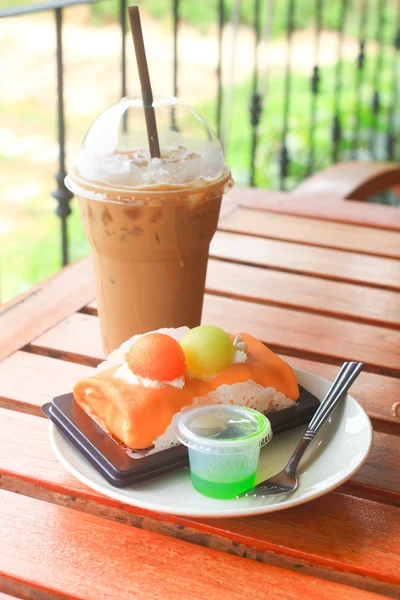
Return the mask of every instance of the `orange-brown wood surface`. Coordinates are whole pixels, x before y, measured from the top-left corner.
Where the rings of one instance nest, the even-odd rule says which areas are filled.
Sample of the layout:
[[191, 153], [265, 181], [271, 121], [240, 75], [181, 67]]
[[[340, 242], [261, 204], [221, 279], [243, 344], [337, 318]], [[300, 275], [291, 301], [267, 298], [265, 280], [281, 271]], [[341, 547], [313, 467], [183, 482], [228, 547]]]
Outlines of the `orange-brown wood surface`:
[[[400, 435], [400, 419], [392, 415], [392, 406], [400, 396], [400, 379], [391, 377], [379, 376], [373, 373], [362, 372], [360, 376], [352, 386], [351, 393], [362, 405], [366, 409], [376, 431], [381, 431], [396, 435]], [[292, 366], [314, 373], [332, 381], [337, 373], [337, 367], [332, 365], [322, 363], [283, 355], [283, 358], [287, 360]]]
[[208, 292], [246, 300], [254, 300], [261, 303], [293, 308], [318, 314], [326, 314], [354, 321], [368, 322], [374, 324], [400, 328], [400, 293], [377, 289], [367, 289], [361, 286], [334, 281], [329, 281], [307, 276], [254, 267], [223, 261], [210, 260], [207, 275], [207, 288]]
[[297, 244], [224, 232], [220, 231], [215, 236], [210, 247], [211, 257], [245, 264], [266, 267], [271, 269], [309, 275], [323, 279], [328, 279], [396, 290], [400, 290], [400, 269], [398, 260], [390, 259], [316, 247], [305, 246]]
[[377, 490], [386, 490], [394, 492], [398, 495], [397, 504], [400, 505], [400, 479], [399, 475], [400, 453], [400, 437], [375, 431], [374, 436], [374, 443], [370, 454], [365, 465], [360, 470], [353, 478], [352, 481], [357, 482], [364, 486], [374, 487]]
[[[5, 306], [0, 314], [2, 341], [0, 356], [0, 491], [0, 592], [23, 598], [183, 598], [242, 598], [247, 581], [252, 580], [251, 598], [373, 598], [369, 591], [399, 598], [400, 494], [400, 420], [391, 411], [400, 394], [400, 251], [399, 247], [400, 211], [355, 202], [299, 197], [285, 194], [236, 189], [223, 204], [220, 228], [212, 243], [203, 322], [214, 323], [232, 332], [248, 330], [284, 356], [292, 364], [332, 380], [343, 359], [363, 360], [366, 368], [350, 391], [367, 410], [375, 430], [373, 448], [365, 464], [352, 479], [330, 494], [294, 509], [246, 519], [204, 520], [164, 515], [126, 506], [92, 491], [68, 474], [52, 453], [48, 442], [48, 424], [39, 407], [57, 394], [69, 391], [77, 379], [88, 374], [103, 358], [90, 263], [87, 258]], [[175, 582], [183, 580], [179, 591]]]
[[18, 351], [0, 363], [0, 406], [5, 406], [26, 412], [37, 414], [41, 412], [40, 407], [46, 402], [50, 401], [56, 396], [70, 391], [77, 379], [90, 375], [94, 369], [86, 366], [25, 352]]
[[290, 215], [256, 212], [251, 210], [239, 209], [224, 219], [220, 226], [224, 230], [264, 237], [296, 242], [308, 245], [325, 247], [374, 255], [395, 258], [400, 258], [400, 233], [347, 224], [327, 222], [323, 220], [310, 219], [305, 217], [297, 217]]
[[0, 566], [2, 585], [10, 592], [22, 590], [25, 594], [46, 593], [56, 596], [87, 600], [132, 598], [161, 599], [165, 598], [195, 600], [242, 599], [244, 590], [251, 588], [251, 597], [287, 600], [303, 597], [333, 599], [352, 598], [374, 598], [376, 595], [298, 574], [231, 555], [133, 528], [59, 506], [1, 491], [0, 496], [0, 539], [5, 550], [2, 554]]
[[[363, 324], [337, 320], [329, 317], [304, 313], [272, 306], [256, 305], [252, 303], [206, 294], [203, 311], [203, 323], [216, 324], [233, 333], [245, 330], [249, 333], [258, 337], [273, 349], [283, 353], [294, 354], [306, 358], [329, 360], [338, 363], [348, 359], [363, 361], [368, 370], [395, 375], [400, 374], [400, 331]], [[96, 366], [104, 356], [100, 338], [97, 317], [86, 314], [74, 314], [32, 342], [31, 348], [40, 353], [59, 357]]]
[[92, 366], [97, 366], [100, 361], [105, 359], [105, 355], [102, 346], [99, 327], [97, 317], [87, 314], [79, 313], [75, 313], [45, 333], [34, 340], [29, 346], [29, 350], [37, 353], [64, 359]]
[[300, 198], [294, 194], [283, 192], [266, 192], [260, 189], [235, 187], [228, 195], [235, 200], [238, 205], [248, 209], [307, 217], [321, 220], [346, 223], [396, 231], [400, 231], [400, 215], [397, 207], [380, 205], [350, 200], [342, 200], [335, 196], [335, 201], [328, 201], [322, 192], [315, 196], [305, 195]]
[[[279, 513], [244, 519], [204, 521], [190, 518], [164, 517], [169, 523], [165, 533], [194, 541], [198, 535], [207, 532], [210, 537], [204, 538], [203, 543], [221, 549], [241, 544], [250, 552], [255, 548], [267, 558], [272, 552], [280, 555], [280, 562], [293, 565], [301, 561], [312, 563], [313, 569], [326, 568], [349, 574], [353, 573], [380, 582], [386, 582], [390, 588], [400, 582], [400, 555], [390, 563], [389, 558], [400, 542], [400, 523], [396, 521], [397, 510], [392, 506], [339, 494], [331, 494], [306, 506]], [[68, 474], [52, 454], [48, 443], [48, 422], [37, 417], [0, 409], [0, 487], [45, 499], [52, 499], [65, 505], [117, 520], [124, 519], [120, 512], [127, 511], [126, 522], [146, 517], [147, 527], [154, 528], [152, 513], [131, 507], [122, 507], [118, 502], [105, 498], [83, 485]], [[361, 548], [355, 554], [352, 550], [351, 539], [359, 527], [358, 542]], [[379, 514], [379, 520], [373, 528], [365, 528], [361, 524], [377, 518]], [[245, 532], [246, 524], [249, 528], [247, 538]], [[382, 589], [381, 584], [377, 584], [374, 589]], [[312, 508], [313, 519], [308, 518]], [[392, 535], [387, 536], [388, 527]]]
[[357, 360], [365, 363], [367, 370], [375, 371], [385, 374], [400, 375], [400, 332], [389, 329], [358, 323], [351, 323], [328, 317], [269, 306], [256, 306], [252, 303], [220, 297], [206, 295], [203, 310], [203, 323], [218, 324], [229, 332], [242, 331], [245, 322], [247, 332], [258, 337], [273, 349], [280, 352], [311, 358], [326, 359], [339, 363], [347, 359]]
[[[261, 268], [230, 262], [210, 259], [207, 272], [206, 290], [210, 293], [272, 305], [295, 308], [304, 311], [335, 316], [344, 319], [400, 328], [400, 293], [379, 289], [372, 289], [336, 281], [329, 281], [307, 276]], [[88, 313], [97, 314], [97, 302], [95, 300], [88, 305]]]
[[24, 294], [0, 308], [0, 329], [1, 333], [0, 360], [23, 347], [31, 340], [91, 300], [94, 295], [91, 263], [87, 260], [77, 263], [41, 283]]

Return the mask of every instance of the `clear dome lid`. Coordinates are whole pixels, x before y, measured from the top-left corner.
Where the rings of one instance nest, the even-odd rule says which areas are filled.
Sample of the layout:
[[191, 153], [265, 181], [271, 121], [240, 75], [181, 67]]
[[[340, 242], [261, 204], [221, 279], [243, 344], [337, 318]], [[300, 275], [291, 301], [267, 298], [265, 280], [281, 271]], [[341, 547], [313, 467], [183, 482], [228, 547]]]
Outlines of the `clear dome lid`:
[[229, 169], [225, 163], [221, 145], [208, 123], [192, 108], [174, 97], [155, 97], [153, 104], [156, 119], [160, 150], [160, 157], [150, 157], [142, 97], [126, 97], [109, 107], [96, 118], [85, 135], [75, 163], [66, 177], [66, 186], [76, 194], [100, 200], [137, 200], [143, 193], [155, 191], [166, 195], [201, 191], [205, 197], [198, 197], [197, 201], [221, 195], [232, 187], [233, 183]]

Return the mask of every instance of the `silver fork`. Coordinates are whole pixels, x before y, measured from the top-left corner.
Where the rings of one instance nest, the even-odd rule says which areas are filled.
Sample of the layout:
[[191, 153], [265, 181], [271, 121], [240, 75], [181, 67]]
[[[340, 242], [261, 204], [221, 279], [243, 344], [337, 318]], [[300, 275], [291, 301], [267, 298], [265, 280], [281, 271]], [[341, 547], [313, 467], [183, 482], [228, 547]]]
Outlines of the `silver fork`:
[[258, 484], [252, 489], [241, 494], [236, 497], [251, 496], [255, 497], [276, 494], [286, 494], [294, 492], [298, 486], [298, 481], [296, 475], [296, 471], [300, 461], [306, 450], [313, 440], [318, 432], [338, 405], [347, 391], [358, 376], [363, 367], [363, 363], [351, 362], [345, 362], [342, 366], [331, 387], [310, 422], [306, 431], [284, 469], [276, 475]]

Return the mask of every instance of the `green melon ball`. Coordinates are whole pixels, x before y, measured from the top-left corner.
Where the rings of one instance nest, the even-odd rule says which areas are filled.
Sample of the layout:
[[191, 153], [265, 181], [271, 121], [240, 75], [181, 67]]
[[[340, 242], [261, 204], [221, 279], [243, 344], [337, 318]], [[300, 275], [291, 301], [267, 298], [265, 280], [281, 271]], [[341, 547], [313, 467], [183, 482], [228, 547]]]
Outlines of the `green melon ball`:
[[203, 325], [192, 329], [185, 335], [181, 341], [181, 345], [185, 355], [188, 369], [192, 372], [194, 376], [199, 378], [211, 376], [222, 371], [231, 365], [234, 353], [234, 348], [232, 340], [226, 332], [215, 326], [207, 325]]

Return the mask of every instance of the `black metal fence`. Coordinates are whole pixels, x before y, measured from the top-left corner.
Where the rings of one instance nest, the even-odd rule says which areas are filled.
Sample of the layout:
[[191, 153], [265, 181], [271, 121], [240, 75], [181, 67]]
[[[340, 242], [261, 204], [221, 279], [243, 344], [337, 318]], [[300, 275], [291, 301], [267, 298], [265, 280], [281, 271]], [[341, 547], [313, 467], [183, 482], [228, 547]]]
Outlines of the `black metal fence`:
[[[257, 176], [263, 171], [266, 159], [275, 165], [275, 175], [268, 180], [269, 186], [285, 189], [322, 166], [347, 158], [369, 157], [391, 160], [398, 159], [398, 135], [400, 128], [399, 99], [400, 51], [400, 0], [335, 0], [338, 10], [335, 24], [328, 25], [336, 37], [336, 57], [329, 75], [330, 89], [323, 89], [326, 70], [320, 64], [324, 27], [324, 14], [328, 5], [322, 0], [307, 0], [307, 6], [312, 5], [313, 13], [309, 29], [314, 41], [313, 61], [308, 73], [308, 105], [306, 113], [300, 116], [307, 121], [302, 150], [291, 147], [292, 118], [297, 108], [292, 56], [294, 36], [296, 32], [296, 15], [301, 8], [302, 0], [285, 0], [285, 20], [284, 33], [286, 56], [279, 113], [269, 105], [268, 85], [272, 80], [269, 70], [260, 59], [260, 47], [268, 48], [273, 30], [278, 0], [245, 0], [252, 5], [252, 28], [254, 36], [254, 60], [248, 100], [247, 130], [240, 133], [247, 139], [248, 155], [242, 158], [248, 169], [248, 183], [252, 185], [265, 184], [265, 178]], [[46, 11], [54, 12], [56, 39], [57, 120], [58, 126], [59, 165], [55, 176], [56, 188], [51, 195], [57, 200], [56, 212], [61, 221], [62, 264], [67, 264], [69, 257], [67, 222], [71, 212], [70, 203], [73, 197], [64, 184], [66, 169], [66, 136], [64, 100], [63, 51], [63, 11], [65, 7], [81, 4], [93, 4], [104, 0], [58, 0], [39, 5], [31, 5], [0, 11], [0, 18], [20, 16]], [[234, 94], [234, 90], [224, 87], [223, 56], [224, 31], [228, 22], [238, 21], [239, 1], [215, 0], [215, 20], [217, 27], [218, 61], [215, 80], [215, 101], [214, 114], [217, 133], [226, 137], [226, 131], [222, 131], [224, 116], [224, 95]], [[179, 95], [179, 76], [180, 58], [178, 52], [181, 7], [185, 0], [166, 0], [170, 5], [172, 18], [173, 74], [171, 89], [174, 95]], [[126, 48], [127, 0], [119, 0], [119, 14], [121, 37], [120, 69], [121, 73], [121, 97], [128, 95]], [[280, 123], [269, 159], [264, 150], [266, 135], [263, 129], [263, 117], [272, 115], [274, 122]], [[357, 56], [349, 61], [345, 55], [345, 34], [350, 22], [352, 39], [358, 44]], [[318, 134], [321, 123], [319, 116], [322, 95], [324, 99], [323, 136]], [[373, 45], [366, 74], [367, 47]], [[352, 95], [351, 106], [347, 106], [349, 87]], [[383, 95], [382, 78], [385, 72], [386, 86]]]

